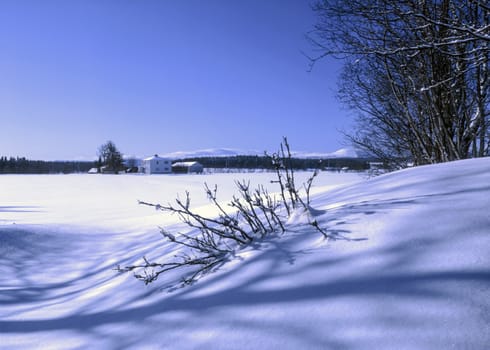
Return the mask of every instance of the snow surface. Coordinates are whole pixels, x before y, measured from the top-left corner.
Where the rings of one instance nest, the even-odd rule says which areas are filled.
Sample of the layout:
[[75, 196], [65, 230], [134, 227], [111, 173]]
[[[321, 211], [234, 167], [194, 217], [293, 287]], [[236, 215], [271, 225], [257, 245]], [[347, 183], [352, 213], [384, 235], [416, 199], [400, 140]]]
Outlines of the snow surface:
[[[204, 212], [212, 213], [202, 189], [203, 182], [220, 184], [218, 194], [224, 201], [233, 195], [233, 180], [245, 178], [275, 188], [269, 182], [272, 174], [166, 175], [155, 176], [119, 175], [0, 176], [0, 349], [457, 349], [488, 349], [490, 340], [490, 158], [409, 169], [367, 180], [356, 174], [321, 173], [315, 182], [311, 213], [321, 225], [350, 240], [323, 241], [321, 235], [304, 225], [299, 212], [289, 221], [288, 232], [238, 252], [236, 258], [190, 287], [165, 289], [176, 275], [145, 286], [128, 274], [117, 274], [112, 267], [137, 262], [143, 255], [152, 256], [171, 254], [170, 245], [162, 243], [157, 227], [182, 228], [175, 217], [136, 205], [136, 199], [166, 203], [189, 189], [195, 207]], [[304, 180], [308, 174], [298, 174]]]

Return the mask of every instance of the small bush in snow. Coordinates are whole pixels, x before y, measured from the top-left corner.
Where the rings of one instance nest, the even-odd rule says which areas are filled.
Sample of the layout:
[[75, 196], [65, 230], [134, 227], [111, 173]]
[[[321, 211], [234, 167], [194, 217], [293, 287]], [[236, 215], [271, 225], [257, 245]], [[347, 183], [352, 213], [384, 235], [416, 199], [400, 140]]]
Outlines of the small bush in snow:
[[[161, 274], [178, 268], [197, 267], [182, 279], [183, 284], [189, 284], [195, 282], [198, 277], [227, 261], [233, 254], [235, 250], [250, 244], [258, 239], [262, 239], [269, 234], [279, 232], [284, 234], [286, 220], [299, 208], [309, 211], [310, 191], [313, 180], [319, 172], [315, 171], [304, 186], [306, 198], [301, 197], [295, 184], [294, 173], [292, 166], [290, 147], [285, 137], [280, 146], [280, 151], [270, 156], [277, 177], [273, 182], [279, 184], [280, 190], [279, 199], [269, 193], [262, 185], [254, 189], [250, 189], [250, 184], [244, 181], [235, 181], [240, 196], [233, 196], [226, 209], [219, 202], [217, 196], [217, 186], [211, 188], [205, 183], [205, 192], [219, 214], [215, 217], [205, 217], [190, 208], [191, 200], [187, 191], [184, 199], [177, 198], [174, 204], [161, 205], [139, 201], [140, 204], [154, 207], [155, 209], [178, 215], [180, 220], [192, 229], [188, 233], [180, 232], [170, 232], [161, 228], [161, 233], [164, 238], [181, 249], [181, 254], [175, 256], [174, 260], [163, 262], [153, 262], [144, 257], [142, 263], [124, 267], [117, 266], [117, 270], [121, 272], [135, 271], [135, 277], [143, 281], [147, 284], [156, 280]], [[321, 228], [316, 220], [311, 220], [310, 225], [328, 238], [327, 232]]]

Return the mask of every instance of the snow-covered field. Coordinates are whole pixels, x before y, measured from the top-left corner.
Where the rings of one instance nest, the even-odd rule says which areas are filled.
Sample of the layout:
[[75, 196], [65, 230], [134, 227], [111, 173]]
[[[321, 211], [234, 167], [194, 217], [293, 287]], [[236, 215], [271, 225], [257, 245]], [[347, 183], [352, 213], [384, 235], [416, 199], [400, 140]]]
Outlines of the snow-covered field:
[[[356, 174], [322, 174], [316, 179], [312, 207], [326, 212], [317, 218], [321, 225], [351, 240], [324, 241], [318, 233], [294, 220], [283, 236], [268, 239], [258, 246], [240, 251], [235, 259], [193, 285], [167, 291], [165, 277], [147, 287], [128, 274], [119, 274], [112, 270], [118, 264], [129, 264], [157, 250], [158, 254], [168, 253], [170, 245], [162, 243], [157, 226], [179, 227], [177, 218], [136, 204], [138, 200], [166, 203], [189, 189], [194, 207], [210, 213], [208, 202], [202, 189], [204, 183], [219, 185], [219, 197], [225, 201], [234, 193], [234, 179], [250, 179], [252, 183], [263, 183], [273, 190], [272, 173], [240, 174], [141, 176], [54, 175], [48, 176], [0, 176], [0, 348], [7, 349], [488, 349], [490, 342], [490, 158], [409, 169], [368, 180]], [[308, 174], [298, 174], [298, 182], [304, 180]]]

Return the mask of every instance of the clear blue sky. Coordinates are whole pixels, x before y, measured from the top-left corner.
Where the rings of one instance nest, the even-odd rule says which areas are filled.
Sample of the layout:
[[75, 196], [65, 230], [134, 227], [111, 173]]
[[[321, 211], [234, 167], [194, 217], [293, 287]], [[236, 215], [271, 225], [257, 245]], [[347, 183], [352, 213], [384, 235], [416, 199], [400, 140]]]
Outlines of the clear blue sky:
[[0, 0], [0, 155], [23, 156], [33, 159], [90, 159], [95, 156], [98, 146], [112, 139], [123, 153], [144, 156], [159, 152], [213, 148], [233, 148], [249, 150], [275, 150], [283, 135], [287, 136], [295, 151], [330, 152], [342, 147], [343, 138], [337, 129], [347, 129], [351, 121], [335, 97], [336, 82], [341, 63], [332, 59], [320, 62], [312, 72], [308, 72], [308, 61], [301, 52], [313, 52], [304, 36], [316, 22], [309, 0]]

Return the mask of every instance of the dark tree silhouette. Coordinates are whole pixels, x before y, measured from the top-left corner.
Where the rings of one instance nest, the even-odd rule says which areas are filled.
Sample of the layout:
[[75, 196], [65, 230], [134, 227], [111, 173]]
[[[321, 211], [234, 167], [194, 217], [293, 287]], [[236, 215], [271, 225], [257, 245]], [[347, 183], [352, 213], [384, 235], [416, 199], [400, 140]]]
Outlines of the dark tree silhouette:
[[122, 156], [113, 141], [109, 141], [99, 147], [98, 153], [105, 167], [105, 170], [112, 172], [115, 174], [124, 169]]

